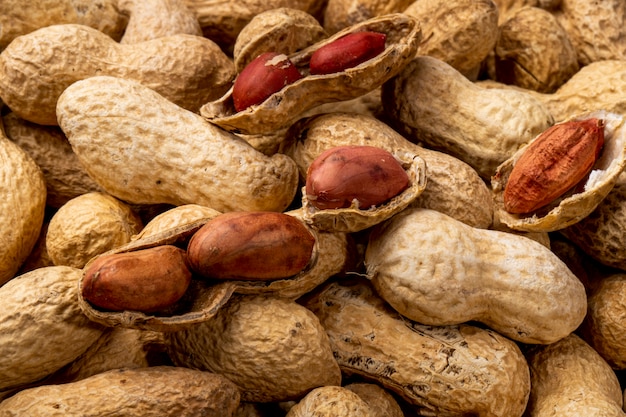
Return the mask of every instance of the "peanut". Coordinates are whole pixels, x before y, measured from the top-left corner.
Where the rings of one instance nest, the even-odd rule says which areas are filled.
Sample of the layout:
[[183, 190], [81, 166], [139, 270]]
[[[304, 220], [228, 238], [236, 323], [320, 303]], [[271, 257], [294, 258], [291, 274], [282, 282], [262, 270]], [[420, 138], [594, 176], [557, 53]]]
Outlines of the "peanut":
[[[583, 321], [587, 308], [585, 287], [560, 259], [545, 246], [525, 237], [500, 231], [476, 229], [433, 210], [417, 208], [406, 210], [387, 221], [376, 226], [370, 234], [364, 258], [368, 277], [382, 298], [403, 315], [420, 323], [431, 325], [450, 325], [476, 320], [514, 340], [526, 343], [552, 343], [572, 333]], [[521, 299], [519, 294], [527, 295]]]
[[191, 274], [186, 263], [186, 254], [184, 250], [171, 245], [164, 245], [127, 253], [105, 254], [97, 258], [86, 267], [81, 284], [82, 297], [99, 308], [116, 311], [131, 310], [146, 312], [153, 312], [166, 309], [174, 304], [185, 294], [191, 279]]
[[220, 215], [209, 221], [192, 236], [187, 249], [190, 268], [202, 277], [216, 279], [255, 280], [271, 280], [288, 278], [302, 271], [310, 262], [315, 242], [315, 238], [301, 221], [294, 217], [283, 213], [261, 212], [233, 212]]
[[356, 393], [359, 397], [365, 401], [373, 413], [374, 416], [383, 417], [404, 417], [404, 414], [400, 406], [394, 397], [389, 391], [374, 383], [360, 382], [353, 382], [343, 386], [344, 388]]
[[200, 204], [222, 212], [238, 210], [282, 211], [293, 201], [298, 185], [297, 166], [292, 159], [282, 154], [266, 156], [257, 151], [239, 137], [207, 122], [201, 116], [181, 108], [154, 91], [136, 82], [112, 77], [100, 76], [78, 81], [65, 90], [59, 100], [58, 113], [60, 126], [89, 175], [111, 195], [133, 204]]
[[323, 387], [315, 388], [306, 395], [295, 405], [288, 412], [285, 417], [307, 417], [311, 416], [322, 417], [351, 416], [352, 417], [373, 417], [375, 416], [367, 403], [355, 393], [343, 387], [337, 386], [325, 386]]
[[505, 209], [512, 213], [528, 213], [536, 210], [546, 205], [564, 193], [588, 175], [599, 156], [604, 144], [604, 122], [600, 119], [592, 118], [585, 120], [578, 120], [557, 124], [543, 132], [529, 145], [514, 166], [507, 181], [503, 196]]
[[327, 0], [323, 13], [323, 25], [327, 32], [333, 34], [338, 32], [348, 27], [379, 16], [401, 12], [412, 3], [413, 0], [392, 0], [388, 1], [366, 0]]
[[384, 33], [371, 32], [361, 32], [351, 33], [337, 39], [317, 49], [311, 56], [309, 63], [309, 70], [311, 75], [329, 74], [343, 71], [361, 64], [375, 57], [384, 51], [386, 36]]
[[237, 111], [242, 111], [251, 106], [256, 105], [261, 103], [287, 85], [291, 84], [302, 78], [302, 75], [286, 55], [273, 52], [265, 52], [254, 59], [247, 65], [237, 77], [232, 88], [232, 97], [234, 106]]
[[217, 417], [233, 417], [240, 401], [240, 395], [236, 387], [222, 375], [179, 367], [167, 366], [155, 366], [146, 368], [130, 369], [116, 369], [100, 373], [76, 382], [47, 385], [23, 390], [0, 404], [0, 416], [5, 417], [21, 415], [29, 415], [35, 417], [81, 417], [89, 415], [123, 415], [127, 417], [192, 417], [196, 416]]
[[0, 97], [8, 107], [25, 120], [44, 125], [57, 125], [56, 104], [61, 93], [74, 82], [96, 75], [110, 75], [138, 81], [184, 108], [196, 112], [206, 101], [218, 98], [229, 88], [235, 75], [233, 61], [223, 53], [214, 42], [199, 36], [181, 34], [150, 40], [136, 44], [119, 44], [98, 30], [83, 25], [67, 24], [49, 26], [20, 37], [11, 43], [0, 55]]

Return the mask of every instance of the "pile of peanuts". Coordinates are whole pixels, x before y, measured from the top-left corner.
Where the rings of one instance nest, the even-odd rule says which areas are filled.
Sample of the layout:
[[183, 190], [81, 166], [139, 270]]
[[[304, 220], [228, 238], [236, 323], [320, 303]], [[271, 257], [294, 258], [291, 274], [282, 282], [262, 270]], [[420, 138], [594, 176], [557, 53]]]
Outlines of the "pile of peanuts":
[[626, 3], [622, 0], [291, 0], [1, 0], [0, 17], [0, 416], [82, 416], [349, 417], [476, 416], [486, 417], [626, 416], [626, 157]]

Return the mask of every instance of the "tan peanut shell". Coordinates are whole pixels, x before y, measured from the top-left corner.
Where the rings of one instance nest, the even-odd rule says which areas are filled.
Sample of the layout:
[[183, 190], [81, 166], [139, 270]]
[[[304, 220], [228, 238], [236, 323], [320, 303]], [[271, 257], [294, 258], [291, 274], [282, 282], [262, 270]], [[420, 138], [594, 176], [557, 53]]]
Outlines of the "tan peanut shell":
[[92, 258], [105, 252], [128, 243], [133, 235], [137, 234], [143, 226], [142, 222], [137, 213], [126, 203], [117, 199], [106, 193], [98, 192], [91, 192], [76, 197], [67, 202], [54, 213], [50, 220], [46, 237], [46, 248], [48, 255], [55, 265], [66, 265], [81, 269]]
[[[254, 105], [240, 112], [235, 111], [232, 95], [232, 88], [217, 100], [208, 102], [200, 108], [200, 114], [211, 122], [231, 131], [244, 134], [266, 134], [287, 126], [296, 121], [303, 113], [321, 104], [352, 99], [372, 91], [397, 74], [406, 63], [414, 56], [421, 37], [420, 23], [405, 14], [397, 13], [378, 17], [352, 26], [287, 57], [295, 64], [303, 76], [300, 80], [286, 86], [258, 105]], [[308, 66], [312, 54], [320, 48], [345, 35], [362, 31], [372, 31], [386, 34], [386, 46], [383, 52], [370, 60], [341, 72], [324, 75], [309, 75]]]
[[448, 325], [477, 321], [514, 340], [525, 343], [552, 343], [570, 334], [580, 325], [586, 314], [587, 300], [584, 286], [560, 259], [544, 246], [525, 237], [493, 230], [476, 229], [440, 213], [426, 209], [404, 210], [390, 220], [377, 226], [370, 235], [365, 255], [367, 275], [382, 298], [403, 315], [420, 323], [431, 325]]
[[115, 0], [33, 0], [26, 2], [19, 0], [3, 0], [0, 6], [0, 52], [16, 37], [27, 34], [43, 27], [59, 24], [79, 24], [88, 26], [100, 31], [117, 41], [121, 38], [128, 22], [128, 16], [121, 12]]
[[427, 186], [427, 169], [425, 161], [416, 154], [404, 149], [398, 149], [390, 152], [402, 166], [409, 178], [409, 187], [383, 204], [367, 208], [358, 208], [358, 201], [353, 201], [349, 208], [321, 209], [314, 206], [306, 195], [306, 187], [302, 187], [302, 211], [304, 220], [319, 230], [334, 232], [359, 232], [383, 221], [402, 211], [418, 199]]
[[203, 36], [203, 32], [195, 15], [186, 5], [183, 0], [118, 0], [118, 6], [122, 12], [129, 16], [128, 23], [120, 40], [120, 44], [129, 44], [141, 42], [161, 37], [179, 34], [186, 34], [198, 36]]
[[6, 136], [1, 119], [0, 120], [0, 234], [0, 286], [14, 277], [37, 243], [44, 221], [47, 194], [45, 179], [42, 171], [33, 158], [21, 147]]
[[[281, 153], [266, 157], [237, 136], [207, 122], [200, 116], [178, 106], [152, 90], [134, 81], [99, 75], [75, 83], [64, 91], [59, 100], [58, 113], [60, 127], [66, 135], [79, 159], [91, 177], [110, 194], [129, 203], [142, 204], [168, 203], [173, 205], [196, 204], [207, 206], [221, 212], [239, 210], [283, 211], [293, 200], [298, 186], [298, 171], [294, 161]], [[112, 109], [103, 107], [103, 103], [111, 103]]]
[[307, 296], [302, 303], [317, 315], [330, 338], [335, 359], [346, 376], [356, 375], [376, 383], [393, 392], [415, 407], [420, 415], [454, 416], [469, 415], [492, 416], [522, 416], [530, 389], [529, 370], [525, 359], [517, 344], [493, 331], [467, 324], [439, 327], [422, 325], [401, 316], [380, 298], [365, 278], [328, 282]]
[[67, 139], [58, 126], [44, 126], [29, 122], [19, 117], [12, 111], [2, 117], [7, 137], [17, 144], [29, 154], [41, 169], [46, 183], [46, 205], [53, 208], [58, 208], [71, 199], [86, 193], [104, 191], [88, 175], [78, 160]]
[[420, 23], [424, 40], [418, 48], [417, 55], [428, 55], [444, 61], [469, 78], [475, 74], [481, 63], [495, 46], [498, 35], [498, 9], [492, 0], [421, 0], [412, 2], [402, 13], [415, 17]]
[[[309, 292], [332, 276], [343, 272], [348, 259], [348, 245], [346, 233], [332, 233], [318, 231], [307, 226], [303, 219], [300, 210], [285, 212], [299, 219], [316, 238], [313, 255], [309, 265], [301, 272], [292, 277], [269, 282], [259, 281], [239, 281], [231, 280], [220, 282], [192, 279], [187, 292], [179, 302], [166, 311], [159, 314], [150, 314], [134, 311], [113, 312], [99, 309], [88, 302], [79, 293], [78, 302], [86, 315], [92, 320], [107, 326], [114, 326], [157, 331], [169, 331], [185, 329], [208, 320], [215, 316], [235, 293], [252, 295], [261, 294], [275, 295], [284, 298], [295, 299]], [[214, 217], [206, 217], [180, 224], [170, 229], [166, 229], [134, 241], [105, 253], [123, 253], [168, 244], [185, 247], [195, 232]], [[86, 268], [99, 257], [95, 257], [84, 267]]]
[[231, 59], [223, 53], [215, 43], [203, 37], [185, 34], [178, 34], [138, 43], [121, 45], [97, 30], [83, 25], [68, 24], [49, 26], [18, 38], [0, 54], [0, 96], [6, 105], [22, 118], [35, 123], [47, 125], [57, 125], [56, 104], [61, 93], [74, 82], [96, 75], [109, 75], [136, 81], [158, 92], [169, 100], [186, 109], [195, 112], [206, 102], [220, 97], [229, 87], [235, 75], [234, 66]]
[[266, 11], [286, 7], [304, 11], [319, 18], [320, 12], [325, 5], [325, 1], [313, 0], [248, 0], [244, 1], [236, 0], [184, 0], [189, 9], [195, 14], [202, 28], [204, 36], [214, 41], [225, 51], [232, 52], [237, 37], [243, 29], [255, 16]]
[[603, 111], [595, 111], [577, 115], [568, 120], [583, 120], [591, 118], [597, 118], [604, 121], [604, 146], [589, 175], [584, 181], [555, 200], [547, 206], [526, 214], [515, 214], [507, 212], [504, 207], [503, 196], [507, 182], [513, 168], [529, 144], [533, 142], [535, 138], [516, 152], [499, 166], [491, 180], [496, 208], [500, 220], [509, 227], [516, 230], [536, 232], [552, 232], [574, 224], [588, 216], [612, 190], [619, 178], [620, 174], [626, 166], [626, 121], [622, 115]]
[[418, 56], [403, 68], [399, 75], [383, 85], [382, 98], [385, 111], [392, 125], [411, 141], [423, 143], [425, 147], [448, 153], [469, 164], [485, 179], [490, 178], [501, 163], [507, 159], [521, 146], [553, 124], [552, 116], [543, 104], [528, 94], [510, 89], [484, 89], [471, 82], [449, 64], [430, 56]]
[[80, 269], [64, 266], [52, 266], [37, 269], [19, 276], [0, 287], [0, 296], [3, 301], [3, 307], [0, 313], [0, 391], [18, 387], [34, 382], [51, 374], [73, 361], [87, 350], [101, 335], [104, 330], [102, 326], [92, 322], [83, 314], [78, 304], [77, 283], [81, 273]]
[[328, 336], [315, 314], [294, 301], [269, 295], [234, 296], [213, 318], [184, 330], [166, 333], [169, 354], [175, 365], [214, 372], [225, 376], [240, 388], [242, 401], [259, 402], [275, 402], [299, 399], [314, 388], [331, 385], [339, 386], [341, 382], [341, 372], [332, 352]]
[[234, 46], [233, 57], [236, 70], [239, 74], [252, 60], [262, 53], [267, 52], [275, 52], [290, 55], [313, 44], [329, 36], [316, 18], [305, 11], [287, 7], [282, 7], [265, 11], [253, 17], [250, 21], [241, 31], [237, 37]]
[[531, 7], [537, 7], [551, 11], [555, 11], [560, 6], [561, 0], [493, 0], [498, 9], [499, 17], [499, 24], [503, 23], [506, 20], [519, 9], [526, 6]]
[[370, 115], [341, 112], [330, 112], [301, 119], [291, 127], [283, 145], [285, 152], [295, 160], [299, 167], [300, 177], [304, 179], [309, 166], [316, 157], [324, 151], [333, 147], [354, 144], [376, 146], [391, 152], [403, 150], [417, 155], [426, 162], [426, 186], [419, 196], [408, 205], [430, 208], [447, 214], [474, 227], [487, 228], [492, 224], [494, 206], [490, 190], [474, 169], [462, 161], [447, 154], [425, 148], [411, 142], [402, 136], [388, 125]]
[[412, 3], [412, 0], [390, 0], [385, 1], [377, 0], [327, 0], [324, 10], [322, 22], [325, 29], [331, 34], [336, 33], [346, 28], [363, 22], [370, 19], [389, 14], [397, 13], [401, 12]]
[[582, 66], [598, 61], [607, 60], [626, 60], [626, 4], [620, 0], [606, 0], [597, 4], [581, 0], [561, 0], [559, 8], [555, 13], [560, 23], [566, 30], [577, 52], [578, 60]]
[[0, 404], [0, 416], [5, 417], [29, 416], [36, 417], [73, 417], [114, 415], [130, 417], [232, 417], [239, 404], [240, 395], [236, 387], [223, 376], [213, 373], [171, 366], [156, 366], [136, 369], [117, 369], [100, 373], [73, 383], [47, 385], [23, 390]]
[[366, 402], [355, 393], [341, 386], [325, 386], [314, 389], [310, 392], [289, 410], [285, 417], [335, 417], [340, 416], [363, 417], [374, 417], [375, 415]]
[[554, 344], [536, 346], [526, 353], [531, 373], [531, 391], [525, 417], [550, 417], [554, 416], [571, 417], [580, 416], [601, 417], [623, 417], [622, 404], [622, 392], [616, 375], [610, 367], [595, 350], [574, 333]]
[[344, 385], [344, 388], [354, 392], [366, 402], [375, 417], [404, 417], [404, 414], [399, 404], [390, 392], [379, 385], [374, 383], [362, 382], [355, 382]]
[[576, 50], [572, 44], [568, 34], [558, 21], [554, 14], [547, 10], [537, 7], [526, 6], [519, 9], [500, 25], [498, 36], [494, 51], [495, 67], [495, 78], [499, 81], [544, 93], [552, 93], [579, 70]]
[[157, 215], [147, 222], [138, 234], [132, 236], [131, 240], [136, 240], [146, 238], [160, 233], [164, 231], [188, 224], [203, 219], [207, 221], [217, 216], [221, 213], [214, 209], [196, 204], [184, 204], [186, 205], [177, 206], [167, 210]]

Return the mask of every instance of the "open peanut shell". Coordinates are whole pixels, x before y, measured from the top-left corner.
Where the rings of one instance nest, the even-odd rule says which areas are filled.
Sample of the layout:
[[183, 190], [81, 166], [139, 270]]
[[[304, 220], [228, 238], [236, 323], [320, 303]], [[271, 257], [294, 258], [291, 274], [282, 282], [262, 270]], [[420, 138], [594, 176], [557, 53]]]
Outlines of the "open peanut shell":
[[531, 213], [521, 215], [509, 213], [504, 209], [503, 194], [510, 174], [515, 164], [525, 150], [528, 144], [521, 148], [513, 155], [499, 166], [491, 179], [491, 183], [496, 209], [496, 214], [502, 223], [514, 230], [530, 232], [550, 232], [559, 230], [576, 223], [588, 216], [609, 193], [618, 180], [620, 174], [626, 166], [626, 121], [623, 116], [615, 113], [600, 110], [583, 113], [566, 120], [582, 120], [590, 118], [596, 118], [604, 120], [604, 146], [589, 175], [580, 183], [573, 187], [563, 195], [544, 207]]
[[[339, 32], [300, 51], [289, 55], [290, 59], [303, 75], [301, 79], [284, 87], [261, 103], [239, 112], [235, 110], [232, 95], [232, 86], [220, 99], [205, 104], [200, 110], [200, 114], [209, 121], [229, 131], [242, 134], [268, 134], [293, 123], [305, 112], [321, 104], [350, 100], [374, 90], [397, 74], [415, 55], [422, 36], [419, 22], [414, 18], [400, 13], [396, 13], [373, 18], [346, 28]], [[385, 50], [375, 57], [355, 67], [336, 73], [324, 75], [310, 75], [308, 67], [312, 54], [321, 47], [328, 44], [345, 35], [363, 31], [373, 31], [387, 34]]]
[[[287, 212], [302, 221], [316, 239], [310, 262], [302, 271], [292, 277], [270, 281], [223, 281], [202, 279], [194, 274], [185, 295], [176, 303], [165, 310], [155, 313], [145, 313], [138, 311], [111, 311], [100, 309], [83, 298], [82, 293], [83, 273], [79, 282], [79, 304], [85, 315], [93, 321], [109, 327], [119, 327], [158, 331], [178, 331], [207, 320], [214, 316], [228, 301], [234, 293], [247, 294], [273, 294], [281, 297], [295, 299], [310, 291], [334, 275], [343, 270], [348, 259], [348, 250], [347, 235], [340, 233], [327, 233], [319, 232], [306, 225], [297, 211]], [[130, 252], [168, 244], [185, 249], [193, 234], [212, 218], [207, 218], [193, 221], [129, 243], [93, 258], [84, 267], [83, 272], [98, 258], [107, 254]]]
[[302, 216], [304, 221], [316, 229], [328, 232], [343, 232], [347, 233], [358, 232], [373, 226], [389, 218], [408, 207], [416, 198], [420, 196], [426, 187], [427, 180], [426, 173], [427, 168], [425, 162], [422, 158], [411, 152], [403, 150], [397, 150], [391, 152], [401, 164], [409, 176], [410, 186], [401, 193], [397, 195], [382, 205], [360, 210], [355, 200], [349, 208], [327, 209], [319, 209], [311, 205], [306, 195], [306, 187], [302, 187]]

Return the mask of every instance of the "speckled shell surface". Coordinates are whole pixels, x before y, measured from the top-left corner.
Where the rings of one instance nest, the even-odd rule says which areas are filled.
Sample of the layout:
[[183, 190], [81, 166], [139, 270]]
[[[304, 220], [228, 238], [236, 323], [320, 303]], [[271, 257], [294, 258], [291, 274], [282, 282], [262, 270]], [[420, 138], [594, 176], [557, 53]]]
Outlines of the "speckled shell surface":
[[2, 120], [0, 119], [0, 246], [0, 285], [13, 278], [22, 264], [36, 245], [44, 220], [47, 193], [45, 179], [43, 173], [33, 158], [20, 146], [6, 137], [3, 129]]
[[371, 116], [344, 112], [333, 112], [313, 116], [296, 122], [291, 128], [286, 140], [285, 152], [293, 158], [298, 165], [301, 179], [305, 179], [308, 168], [315, 158], [324, 151], [336, 146], [351, 145], [363, 145], [376, 146], [391, 152], [405, 150], [420, 156], [426, 162], [426, 186], [419, 196], [409, 205], [429, 208], [442, 212], [475, 227], [486, 228], [492, 224], [494, 206], [490, 190], [474, 169], [464, 162], [445, 153], [424, 148], [407, 140], [385, 123]]
[[525, 343], [552, 343], [572, 333], [584, 319], [587, 309], [587, 300], [584, 286], [560, 259], [542, 244], [524, 237], [500, 231], [477, 229], [435, 211], [419, 208], [401, 212], [388, 221], [376, 226], [370, 235], [365, 255], [367, 275], [380, 295], [404, 316], [421, 323], [432, 325], [447, 325], [478, 321], [514, 340]]
[[369, 19], [388, 14], [401, 12], [411, 4], [412, 0], [327, 0], [322, 21], [326, 30], [332, 34], [336, 33], [346, 28], [360, 23]]
[[525, 92], [508, 89], [482, 89], [470, 81], [451, 66], [440, 60], [427, 56], [418, 56], [405, 66], [398, 76], [383, 85], [382, 96], [385, 111], [394, 126], [411, 141], [422, 142], [426, 147], [448, 153], [469, 164], [485, 179], [491, 178], [497, 167], [523, 145], [553, 124], [553, 118], [543, 104]]
[[92, 323], [82, 312], [77, 301], [77, 288], [76, 283], [81, 274], [81, 269], [64, 266], [52, 266], [38, 269], [16, 277], [0, 288], [2, 307], [0, 311], [0, 391], [34, 382], [51, 374], [74, 360], [88, 349], [101, 335], [104, 330], [102, 326]]
[[[235, 111], [232, 96], [232, 88], [219, 99], [206, 103], [200, 110], [200, 114], [208, 120], [228, 130], [245, 134], [254, 134], [269, 133], [293, 123], [305, 112], [321, 104], [352, 99], [372, 91], [397, 74], [408, 61], [414, 56], [421, 37], [419, 22], [411, 17], [399, 13], [374, 18], [347, 28], [301, 51], [288, 56], [305, 77], [288, 85], [259, 104], [239, 112]], [[328, 44], [342, 36], [359, 31], [374, 31], [383, 33], [387, 36], [385, 50], [377, 56], [357, 66], [338, 73], [323, 75], [308, 75], [308, 64], [312, 54], [321, 47]]]
[[395, 398], [389, 391], [378, 384], [374, 383], [360, 382], [354, 382], [343, 386], [345, 388], [354, 392], [366, 402], [376, 417], [404, 417], [404, 414], [400, 406]]
[[424, 40], [418, 48], [417, 54], [432, 56], [447, 63], [465, 75], [470, 74], [485, 58], [495, 45], [498, 35], [498, 9], [492, 0], [421, 0], [412, 2], [402, 13], [415, 17], [420, 23]]
[[410, 182], [408, 188], [381, 205], [365, 209], [358, 208], [358, 202], [353, 202], [349, 208], [327, 209], [319, 209], [312, 205], [306, 195], [306, 187], [302, 187], [302, 211], [304, 220], [313, 227], [327, 232], [343, 232], [347, 233], [358, 232], [373, 226], [385, 220], [402, 211], [416, 200], [427, 186], [427, 169], [425, 161], [419, 156], [404, 149], [392, 150], [392, 155], [399, 161], [407, 174]]
[[328, 336], [317, 318], [312, 312], [293, 301], [271, 296], [236, 296], [213, 318], [183, 331], [166, 333], [169, 355], [176, 365], [215, 372], [223, 375], [235, 383], [241, 391], [242, 401], [257, 402], [269, 402], [297, 400], [314, 388], [331, 385], [338, 386], [342, 382], [339, 366], [333, 357]]
[[130, 369], [117, 369], [105, 372], [69, 384], [49, 385], [23, 390], [0, 404], [0, 416], [7, 417], [29, 416], [34, 417], [75, 417], [98, 416], [153, 417], [232, 417], [239, 404], [240, 395], [236, 387], [224, 377], [217, 374], [171, 366], [157, 366], [148, 368]]
[[234, 47], [233, 56], [236, 72], [241, 72], [246, 65], [263, 52], [275, 52], [290, 55], [313, 44], [329, 36], [316, 18], [305, 11], [286, 7], [282, 7], [265, 11], [255, 16], [241, 31], [237, 37]]
[[[187, 292], [178, 303], [165, 311], [151, 314], [128, 310], [119, 312], [108, 311], [97, 308], [82, 297], [82, 291], [78, 295], [78, 303], [88, 318], [109, 327], [120, 327], [159, 331], [173, 331], [185, 329], [210, 319], [218, 313], [235, 293], [251, 295], [260, 294], [274, 295], [289, 299], [295, 299], [310, 291], [332, 276], [342, 271], [347, 261], [348, 253], [346, 234], [340, 233], [325, 233], [312, 229], [303, 222], [300, 212], [287, 212], [299, 219], [315, 237], [316, 241], [311, 261], [303, 271], [289, 278], [271, 281], [211, 281], [193, 278]], [[123, 253], [168, 244], [185, 247], [193, 234], [215, 216], [209, 216], [182, 223], [172, 228], [153, 233], [105, 253]], [[82, 286], [82, 274], [77, 283], [79, 290]], [[83, 274], [90, 264], [98, 257], [89, 261], [83, 270]]]
[[[293, 201], [298, 185], [298, 173], [296, 164], [292, 159], [282, 154], [266, 156], [257, 151], [242, 139], [211, 124], [195, 113], [182, 109], [154, 91], [136, 82], [112, 77], [99, 76], [77, 82], [64, 91], [59, 100], [58, 113], [59, 123], [78, 157], [90, 176], [108, 192], [119, 199], [136, 204], [151, 204], [166, 203], [174, 205], [193, 204], [208, 206], [220, 212], [253, 210], [282, 211]], [[109, 108], [101, 103], [112, 103]]]
[[619, 382], [614, 372], [595, 350], [574, 333], [566, 338], [553, 344], [536, 347], [526, 354], [531, 372], [531, 390], [526, 415], [530, 417], [582, 416], [601, 417], [623, 417], [622, 404], [622, 393]]
[[345, 375], [358, 375], [383, 386], [415, 406], [422, 415], [453, 416], [468, 415], [522, 417], [530, 389], [528, 365], [518, 346], [514, 342], [495, 332], [470, 325], [436, 327], [421, 325], [401, 316], [380, 298], [365, 278], [326, 283], [308, 296], [303, 304], [317, 315], [330, 338], [335, 359]]
[[590, 174], [584, 181], [584, 188], [582, 192], [569, 191], [557, 199], [548, 206], [528, 214], [520, 215], [509, 213], [504, 209], [503, 194], [511, 171], [531, 141], [499, 166], [491, 181], [495, 204], [500, 220], [509, 227], [516, 230], [535, 232], [552, 232], [574, 224], [588, 216], [612, 190], [626, 166], [626, 122], [623, 115], [601, 111], [597, 111], [577, 115], [569, 120], [582, 120], [594, 117], [605, 121], [604, 132], [605, 141], [603, 149]]
[[355, 393], [343, 387], [337, 386], [325, 386], [314, 389], [310, 392], [288, 411], [286, 417], [335, 417], [339, 416], [362, 417], [375, 417], [368, 404]]
[[68, 24], [48, 26], [20, 37], [10, 44], [0, 55], [0, 96], [7, 106], [22, 118], [35, 123], [47, 125], [57, 124], [55, 111], [57, 100], [66, 87], [77, 81], [93, 76], [109, 75], [137, 81], [161, 94], [169, 100], [188, 110], [195, 112], [207, 101], [217, 99], [228, 89], [235, 74], [233, 61], [225, 55], [214, 42], [200, 36], [178, 34], [138, 43], [121, 45], [97, 30], [83, 25]]

